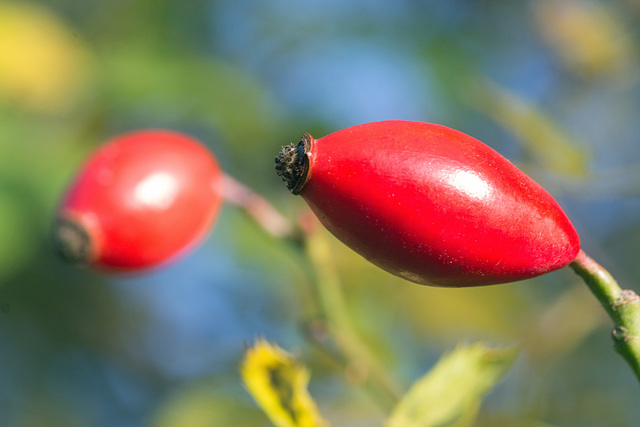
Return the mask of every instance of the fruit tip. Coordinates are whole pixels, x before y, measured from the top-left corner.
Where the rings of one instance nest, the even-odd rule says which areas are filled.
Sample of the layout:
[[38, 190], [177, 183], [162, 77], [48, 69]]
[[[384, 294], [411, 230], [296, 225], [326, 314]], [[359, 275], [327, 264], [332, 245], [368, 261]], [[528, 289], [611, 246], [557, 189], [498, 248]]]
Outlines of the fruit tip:
[[303, 187], [307, 181], [309, 172], [309, 160], [307, 154], [310, 150], [313, 137], [306, 132], [298, 143], [292, 143], [282, 148], [275, 159], [275, 167], [277, 175], [281, 177], [286, 184], [288, 189], [295, 195], [299, 194]]
[[63, 217], [59, 217], [54, 226], [54, 236], [53, 234], [54, 243], [59, 254], [64, 260], [75, 263], [87, 263], [91, 261], [92, 257], [92, 248], [91, 239], [85, 227], [76, 221]]

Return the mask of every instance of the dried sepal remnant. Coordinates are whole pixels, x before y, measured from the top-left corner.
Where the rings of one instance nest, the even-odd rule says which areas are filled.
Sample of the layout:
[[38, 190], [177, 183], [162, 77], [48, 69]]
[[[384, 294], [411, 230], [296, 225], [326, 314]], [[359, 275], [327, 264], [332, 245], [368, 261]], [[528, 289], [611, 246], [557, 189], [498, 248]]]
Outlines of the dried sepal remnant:
[[73, 220], [68, 218], [58, 218], [54, 226], [54, 242], [60, 256], [67, 261], [75, 263], [87, 263], [91, 261], [93, 257], [91, 239], [89, 234], [85, 227]]
[[285, 182], [289, 190], [294, 194], [298, 195], [308, 178], [309, 168], [309, 159], [307, 154], [311, 147], [313, 139], [309, 134], [305, 133], [301, 139], [297, 144], [293, 143], [283, 147], [275, 160], [275, 166], [276, 172]]

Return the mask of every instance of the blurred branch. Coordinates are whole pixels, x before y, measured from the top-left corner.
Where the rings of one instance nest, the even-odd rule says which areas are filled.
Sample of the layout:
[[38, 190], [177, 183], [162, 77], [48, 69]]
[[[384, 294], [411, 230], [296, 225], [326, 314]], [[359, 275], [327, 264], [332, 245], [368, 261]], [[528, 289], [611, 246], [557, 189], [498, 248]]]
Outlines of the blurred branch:
[[262, 196], [225, 173], [224, 178], [224, 192], [225, 200], [230, 204], [244, 211], [265, 231], [269, 234], [277, 238], [282, 238], [289, 237], [293, 234], [294, 229], [289, 220], [281, 214]]
[[[301, 236], [304, 240], [305, 253], [309, 261], [312, 286], [317, 297], [316, 303], [327, 331], [345, 356], [347, 380], [364, 388], [380, 405], [388, 414], [401, 397], [402, 389], [390, 376], [376, 355], [362, 339], [351, 320], [327, 242], [316, 230], [315, 224], [303, 223], [304, 232], [299, 235], [299, 227], [294, 225], [271, 205], [268, 200], [251, 189], [228, 175], [224, 176], [224, 189], [226, 201], [245, 212], [267, 233], [273, 236], [293, 243], [298, 242]], [[322, 344], [320, 340], [312, 339], [315, 344]]]
[[573, 269], [585, 282], [604, 308], [608, 315], [613, 321], [615, 326], [612, 334], [616, 350], [628, 363], [638, 379], [640, 380], [640, 297], [634, 292], [630, 290], [622, 290], [613, 277], [602, 267], [581, 250], [576, 258], [570, 265]]
[[[584, 286], [577, 283], [568, 288], [551, 303], [545, 305], [545, 309], [539, 316], [534, 328], [529, 329], [526, 341], [530, 343], [529, 350], [538, 360], [560, 359], [571, 353], [597, 328], [606, 323], [606, 315], [598, 310], [598, 304], [590, 293], [584, 290]], [[585, 315], [586, 311], [590, 315]]]
[[476, 110], [489, 117], [505, 129], [513, 134], [521, 144], [541, 165], [550, 170], [568, 177], [584, 177], [588, 174], [589, 157], [575, 138], [571, 135], [550, 116], [525, 99], [487, 79], [474, 79], [469, 84], [468, 96], [464, 99]]
[[317, 231], [312, 227], [307, 228], [306, 251], [312, 264], [314, 275], [313, 285], [317, 294], [320, 306], [328, 331], [348, 358], [349, 367], [353, 379], [361, 383], [375, 396], [382, 407], [389, 413], [398, 402], [402, 394], [402, 389], [389, 374], [376, 355], [362, 339], [352, 322], [347, 307], [340, 282], [331, 257], [331, 250], [325, 238]]

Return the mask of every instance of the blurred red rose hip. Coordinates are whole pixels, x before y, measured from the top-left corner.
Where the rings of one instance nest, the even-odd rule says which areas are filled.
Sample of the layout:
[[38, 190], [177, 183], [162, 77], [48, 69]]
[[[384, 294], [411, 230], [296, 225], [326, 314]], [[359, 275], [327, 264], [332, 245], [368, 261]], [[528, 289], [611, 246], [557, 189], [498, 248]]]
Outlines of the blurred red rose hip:
[[490, 147], [465, 134], [440, 125], [408, 121], [383, 121], [351, 127], [318, 139], [306, 134], [299, 143], [284, 147], [276, 159], [276, 169], [291, 191], [302, 196], [325, 227], [340, 240], [368, 260], [391, 273], [420, 284], [451, 287], [477, 286], [508, 282], [534, 277], [566, 266], [575, 258], [580, 248], [579, 238], [571, 222], [556, 201], [539, 185]]
[[88, 159], [70, 187], [59, 208], [55, 229], [55, 239], [60, 252], [67, 259], [111, 270], [136, 270], [154, 266], [172, 258], [201, 240], [211, 228], [217, 216], [222, 200], [222, 174], [215, 158], [204, 146], [189, 136], [165, 130], [144, 130], [118, 136], [99, 149]]

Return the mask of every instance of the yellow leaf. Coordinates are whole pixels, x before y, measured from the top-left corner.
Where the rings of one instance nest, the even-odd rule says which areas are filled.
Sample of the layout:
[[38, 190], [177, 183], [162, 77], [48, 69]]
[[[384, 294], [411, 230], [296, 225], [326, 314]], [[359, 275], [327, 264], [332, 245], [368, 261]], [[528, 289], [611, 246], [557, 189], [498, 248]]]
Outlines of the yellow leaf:
[[68, 106], [73, 97], [87, 78], [88, 70], [88, 54], [71, 30], [66, 27], [52, 12], [41, 6], [10, 2], [0, 2], [0, 96], [19, 103], [23, 106], [41, 112], [55, 112]]
[[635, 56], [634, 46], [629, 31], [625, 28], [623, 20], [615, 14], [611, 6], [605, 2], [590, 2], [571, 0], [542, 0], [534, 3], [534, 16], [541, 35], [554, 50], [564, 64], [575, 73], [587, 77], [603, 75], [609, 75], [622, 71], [628, 68]]
[[325, 427], [329, 424], [320, 416], [317, 406], [306, 389], [311, 375], [304, 365], [292, 355], [275, 345], [259, 339], [255, 345], [246, 351], [240, 370], [246, 387], [274, 424], [279, 427]]

